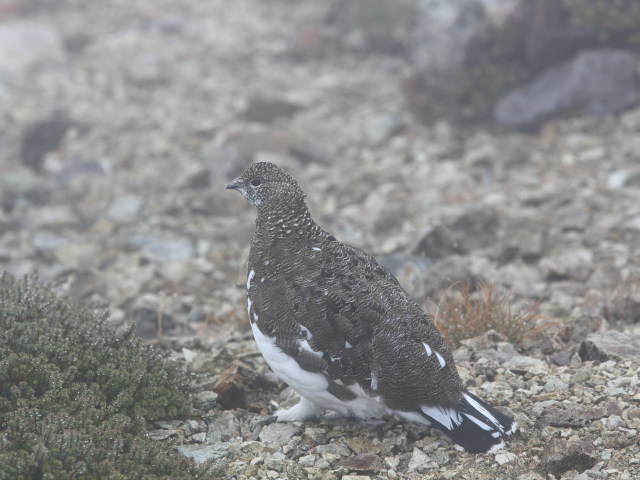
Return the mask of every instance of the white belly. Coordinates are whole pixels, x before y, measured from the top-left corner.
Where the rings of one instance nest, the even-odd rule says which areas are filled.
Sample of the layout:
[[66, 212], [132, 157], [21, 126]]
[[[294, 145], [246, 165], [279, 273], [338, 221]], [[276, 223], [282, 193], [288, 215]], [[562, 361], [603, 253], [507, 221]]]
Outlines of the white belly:
[[328, 381], [324, 375], [307, 371], [301, 368], [295, 360], [280, 349], [276, 344], [275, 337], [268, 337], [257, 327], [257, 322], [252, 322], [251, 327], [258, 347], [267, 363], [277, 376], [289, 385], [302, 397], [323, 409], [328, 409], [344, 415], [353, 415], [359, 418], [379, 418], [393, 412], [384, 406], [379, 397], [371, 397], [357, 384], [347, 387], [357, 395], [352, 401], [342, 401], [327, 391]]

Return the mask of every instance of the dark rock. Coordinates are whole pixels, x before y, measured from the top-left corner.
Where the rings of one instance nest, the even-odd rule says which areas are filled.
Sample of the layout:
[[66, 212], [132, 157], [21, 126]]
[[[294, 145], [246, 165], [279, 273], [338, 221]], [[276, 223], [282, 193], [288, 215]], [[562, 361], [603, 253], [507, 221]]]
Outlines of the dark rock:
[[221, 374], [212, 390], [218, 394], [217, 403], [225, 409], [243, 408], [253, 412], [260, 413], [264, 408], [264, 395], [274, 395], [276, 389], [276, 385], [257, 373], [247, 365], [237, 360]]
[[573, 354], [572, 352], [565, 351], [562, 351], [554, 353], [550, 356], [550, 358], [556, 365], [561, 366], [565, 366], [569, 365], [571, 358]]
[[577, 109], [587, 114], [598, 115], [621, 112], [636, 104], [640, 96], [637, 74], [638, 62], [637, 56], [631, 52], [607, 49], [582, 52], [571, 60], [548, 70], [524, 87], [520, 87], [504, 96], [497, 104], [495, 110], [495, 117], [498, 122], [510, 128], [532, 128], [550, 117], [571, 109]]
[[380, 471], [382, 465], [378, 456], [369, 454], [363, 455], [356, 455], [340, 461], [336, 464], [339, 466], [345, 468], [350, 471], [365, 472], [369, 472], [376, 473]]
[[560, 476], [561, 474], [570, 470], [575, 470], [582, 472], [594, 466], [599, 458], [595, 455], [594, 447], [591, 442], [585, 439], [574, 441], [570, 441], [558, 438], [554, 438], [546, 445], [541, 457], [541, 463], [545, 473]]
[[69, 128], [76, 123], [61, 113], [55, 113], [52, 117], [45, 119], [36, 121], [26, 127], [23, 134], [21, 142], [21, 158], [23, 163], [30, 168], [37, 172], [41, 171], [44, 157], [49, 152], [57, 149]]
[[627, 279], [621, 286], [617, 288], [607, 306], [607, 315], [608, 319], [627, 324], [636, 324], [640, 323], [640, 277], [640, 272], [636, 272], [633, 278]]
[[278, 98], [254, 97], [250, 101], [243, 115], [248, 121], [262, 123], [269, 123], [281, 117], [290, 117], [294, 115], [301, 109], [300, 105]]
[[236, 362], [224, 371], [212, 389], [219, 395], [218, 402], [222, 407], [226, 409], [245, 408], [247, 404], [246, 394], [255, 382], [257, 377], [254, 371], [242, 363]]
[[414, 254], [436, 259], [444, 258], [454, 253], [460, 253], [460, 248], [452, 232], [442, 225], [436, 225], [427, 230], [419, 242], [417, 246], [413, 251]]
[[499, 226], [499, 218], [495, 208], [485, 205], [476, 205], [468, 207], [458, 208], [444, 216], [441, 223], [428, 230], [418, 243], [412, 253], [435, 259], [444, 258], [452, 254], [464, 254], [476, 249], [489, 247], [495, 243]]
[[537, 423], [540, 427], [549, 426], [564, 428], [582, 428], [603, 417], [603, 412], [599, 409], [576, 404], [571, 404], [567, 403], [559, 407], [551, 406], [545, 410], [537, 421]]
[[608, 331], [598, 332], [590, 335], [580, 344], [579, 354], [583, 361], [632, 360], [636, 360], [640, 359], [640, 335], [609, 330]]

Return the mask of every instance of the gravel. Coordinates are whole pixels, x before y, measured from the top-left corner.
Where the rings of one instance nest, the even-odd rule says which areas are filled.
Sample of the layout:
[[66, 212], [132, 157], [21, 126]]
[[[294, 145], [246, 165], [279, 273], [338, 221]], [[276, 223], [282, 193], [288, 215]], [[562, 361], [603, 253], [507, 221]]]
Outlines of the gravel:
[[[151, 427], [151, 438], [173, 444], [185, 456], [221, 467], [229, 478], [395, 479], [400, 478], [640, 479], [640, 356], [636, 353], [640, 324], [640, 193], [638, 177], [640, 108], [598, 119], [577, 117], [550, 122], [535, 134], [505, 133], [489, 126], [417, 125], [406, 110], [400, 83], [409, 66], [405, 57], [340, 50], [302, 55], [301, 33], [322, 24], [328, 9], [326, 2], [141, 0], [137, 2], [27, 2], [4, 10], [0, 30], [8, 48], [34, 48], [21, 59], [3, 55], [0, 93], [0, 268], [18, 276], [35, 271], [60, 291], [96, 308], [109, 308], [112, 321], [135, 323], [141, 335], [168, 350], [190, 372], [201, 390], [190, 420]], [[436, 431], [391, 420], [373, 423], [331, 418], [288, 425], [273, 423], [272, 412], [296, 402], [296, 395], [272, 374], [258, 353], [245, 320], [245, 265], [255, 214], [242, 199], [225, 191], [225, 186], [249, 161], [274, 160], [300, 180], [315, 219], [335, 236], [384, 260], [416, 299], [432, 312], [452, 281], [488, 282], [513, 293], [514, 303], [538, 301], [543, 329], [519, 346], [491, 333], [464, 342], [454, 355], [468, 388], [516, 419], [522, 430], [497, 454], [475, 457], [462, 452]], [[243, 386], [243, 406], [226, 410], [216, 386], [220, 379]], [[23, 140], [37, 133], [42, 149], [23, 157]], [[252, 374], [235, 378], [234, 362], [241, 362]]]

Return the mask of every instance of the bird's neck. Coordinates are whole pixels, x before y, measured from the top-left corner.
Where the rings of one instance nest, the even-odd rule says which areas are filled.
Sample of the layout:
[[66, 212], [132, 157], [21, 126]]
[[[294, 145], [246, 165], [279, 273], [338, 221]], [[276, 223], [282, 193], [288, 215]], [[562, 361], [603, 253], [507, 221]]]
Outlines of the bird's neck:
[[267, 211], [259, 211], [256, 221], [256, 232], [268, 237], [276, 239], [297, 236], [305, 236], [313, 238], [321, 233], [322, 231], [312, 218], [305, 204], [304, 203], [293, 208], [285, 207], [277, 209], [270, 209]]

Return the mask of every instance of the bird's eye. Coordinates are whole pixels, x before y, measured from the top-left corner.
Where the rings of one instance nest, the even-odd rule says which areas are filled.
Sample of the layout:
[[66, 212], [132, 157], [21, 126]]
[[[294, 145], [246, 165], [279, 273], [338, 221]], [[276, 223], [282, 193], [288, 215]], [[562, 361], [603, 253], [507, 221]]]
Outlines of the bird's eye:
[[255, 187], [257, 187], [261, 185], [261, 181], [258, 179], [254, 179], [251, 181], [251, 185]]

